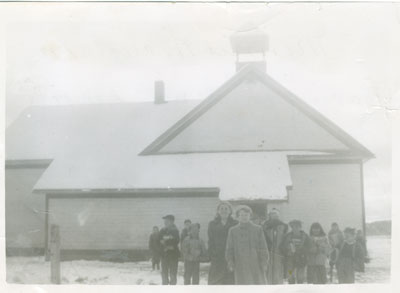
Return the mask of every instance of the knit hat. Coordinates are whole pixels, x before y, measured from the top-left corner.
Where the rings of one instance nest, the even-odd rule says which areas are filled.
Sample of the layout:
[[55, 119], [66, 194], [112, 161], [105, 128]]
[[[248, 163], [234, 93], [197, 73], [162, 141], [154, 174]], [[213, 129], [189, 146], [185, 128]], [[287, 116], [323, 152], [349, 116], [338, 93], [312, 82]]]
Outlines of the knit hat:
[[346, 227], [343, 232], [348, 234], [355, 235], [356, 231], [356, 229], [354, 228]]
[[239, 212], [243, 210], [244, 211], [248, 213], [252, 214], [252, 212], [251, 208], [245, 205], [240, 205], [236, 207], [236, 216], [238, 216]]
[[161, 218], [166, 219], [173, 221], [175, 220], [175, 217], [172, 215], [167, 215]]
[[278, 209], [274, 208], [270, 211], [269, 212], [268, 214], [270, 215], [271, 214], [275, 214], [280, 215], [280, 213]]
[[289, 222], [290, 227], [294, 228], [292, 227], [296, 226], [300, 227], [302, 226], [302, 222], [299, 220], [293, 220]]

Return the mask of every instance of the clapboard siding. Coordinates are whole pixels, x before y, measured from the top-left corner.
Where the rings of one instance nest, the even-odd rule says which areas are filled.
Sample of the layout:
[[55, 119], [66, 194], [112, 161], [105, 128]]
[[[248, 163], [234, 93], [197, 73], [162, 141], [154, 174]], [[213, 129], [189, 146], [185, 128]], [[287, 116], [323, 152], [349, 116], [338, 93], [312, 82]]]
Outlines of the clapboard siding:
[[303, 227], [307, 232], [312, 222], [318, 221], [322, 224], [325, 230], [329, 230], [331, 222], [338, 222], [341, 227], [351, 226], [359, 229], [363, 229], [363, 222], [361, 177], [360, 164], [292, 164], [290, 168], [293, 185], [293, 189], [289, 191], [289, 199], [287, 203], [274, 204], [270, 204], [269, 208], [275, 206], [281, 210], [282, 217], [285, 221], [289, 221], [293, 219], [300, 219], [304, 223]]
[[184, 129], [163, 147], [158, 152], [163, 153], [228, 151], [293, 150], [348, 150], [348, 147], [313, 120], [279, 94], [261, 82], [256, 80], [242, 82], [213, 106]]
[[108, 198], [53, 198], [49, 200], [50, 217], [48, 222], [60, 225], [62, 249], [143, 249], [148, 247], [148, 238], [154, 225], [162, 226], [164, 221], [160, 218], [167, 214], [175, 214], [177, 227], [182, 230], [184, 220], [188, 218], [201, 224], [201, 236], [206, 239], [208, 222], [214, 218], [218, 201], [218, 197], [182, 197], [160, 198], [123, 198], [112, 197]]
[[44, 197], [36, 194], [32, 194], [32, 189], [44, 171], [45, 167], [36, 168], [28, 167], [20, 167], [16, 168], [5, 168], [5, 202], [6, 224], [6, 244], [7, 248], [44, 248], [44, 243], [45, 203]]
[[[162, 216], [166, 214], [175, 214], [178, 228], [182, 229], [184, 219], [189, 218], [201, 224], [201, 236], [207, 241], [207, 224], [215, 215], [215, 210], [218, 203], [218, 197], [166, 197], [162, 198], [150, 197], [131, 198], [127, 197], [113, 197], [75, 197], [51, 198], [49, 202], [50, 214], [49, 218], [50, 224], [54, 223], [60, 225], [62, 244], [62, 249], [142, 249], [147, 248], [148, 237], [153, 225], [162, 226]], [[351, 226], [362, 229], [363, 220], [362, 215], [362, 194], [360, 164], [294, 164], [290, 165], [293, 187], [289, 192], [289, 202], [279, 203], [269, 202], [268, 208], [278, 207], [285, 222], [295, 219], [303, 220], [304, 228], [307, 232], [312, 222], [319, 221], [327, 231], [332, 222], [338, 222], [342, 227]]]

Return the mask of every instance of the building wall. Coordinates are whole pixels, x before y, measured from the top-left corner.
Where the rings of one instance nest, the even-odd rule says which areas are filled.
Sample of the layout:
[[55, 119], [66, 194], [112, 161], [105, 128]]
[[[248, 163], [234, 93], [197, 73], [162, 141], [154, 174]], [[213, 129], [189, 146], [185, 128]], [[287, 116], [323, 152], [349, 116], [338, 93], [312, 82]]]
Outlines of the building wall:
[[320, 125], [288, 102], [280, 95], [266, 86], [262, 82], [255, 80], [242, 82], [216, 104], [188, 126], [161, 149], [159, 153], [200, 152], [214, 151], [285, 150], [348, 150], [348, 147], [332, 135]]
[[[153, 225], [162, 226], [162, 216], [166, 214], [175, 214], [177, 227], [181, 230], [185, 219], [189, 218], [201, 224], [201, 236], [207, 241], [207, 227], [209, 222], [215, 215], [215, 210], [218, 203], [217, 197], [131, 198], [52, 198], [49, 202], [50, 215], [49, 222], [60, 225], [62, 249], [142, 249], [147, 248], [147, 241]], [[308, 231], [312, 222], [319, 221], [327, 231], [332, 222], [338, 222], [341, 227], [350, 226], [361, 228], [363, 223], [361, 193], [360, 164], [290, 164], [293, 188], [289, 193], [289, 201], [285, 203], [268, 203], [268, 209], [275, 207], [279, 208], [283, 220], [287, 222], [293, 219], [301, 219], [304, 224], [304, 230]]]
[[[153, 225], [162, 226], [162, 216], [166, 214], [175, 214], [178, 228], [182, 229], [184, 219], [189, 218], [201, 224], [201, 235], [206, 241], [207, 223], [214, 218], [218, 197], [132, 198], [75, 198], [50, 199], [49, 204], [50, 211], [49, 222], [60, 225], [63, 249], [146, 249], [149, 234]], [[304, 228], [307, 232], [312, 221], [319, 221], [327, 231], [331, 222], [337, 221], [342, 227], [349, 226], [362, 228], [361, 176], [359, 164], [291, 164], [290, 169], [294, 188], [289, 191], [289, 201], [285, 203], [268, 203], [268, 209], [275, 207], [280, 209], [283, 220], [287, 222], [296, 218], [304, 221]], [[7, 248], [43, 248], [45, 239], [45, 200], [42, 195], [32, 194], [31, 189], [46, 168], [6, 168], [6, 238]]]
[[188, 218], [201, 224], [201, 236], [206, 239], [208, 222], [214, 218], [218, 201], [218, 197], [203, 197], [141, 198], [112, 197], [106, 198], [50, 198], [49, 203], [49, 223], [60, 225], [61, 243], [62, 249], [146, 249], [148, 245], [148, 238], [154, 225], [163, 226], [162, 216], [169, 214], [175, 215], [178, 228], [181, 232], [184, 220]]
[[283, 220], [287, 222], [293, 219], [298, 219], [303, 221], [303, 228], [308, 232], [311, 224], [316, 221], [320, 222], [325, 230], [328, 231], [332, 222], [338, 222], [341, 227], [351, 226], [359, 229], [363, 229], [362, 194], [360, 164], [291, 164], [290, 168], [293, 185], [293, 189], [289, 193], [289, 199], [287, 203], [268, 204], [268, 209], [276, 207], [280, 210]]
[[44, 248], [45, 222], [45, 200], [43, 196], [32, 193], [33, 187], [44, 171], [46, 167], [6, 167], [5, 172], [5, 203], [6, 225], [6, 244], [7, 248]]

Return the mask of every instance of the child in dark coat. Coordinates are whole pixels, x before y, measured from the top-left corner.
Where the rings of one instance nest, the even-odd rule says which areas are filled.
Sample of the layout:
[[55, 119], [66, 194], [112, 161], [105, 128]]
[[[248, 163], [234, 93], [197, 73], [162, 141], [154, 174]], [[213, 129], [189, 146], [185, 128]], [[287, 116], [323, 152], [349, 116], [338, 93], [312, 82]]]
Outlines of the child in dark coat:
[[280, 219], [280, 214], [277, 209], [273, 208], [268, 215], [268, 219], [263, 224], [263, 228], [265, 237], [269, 252], [269, 260], [267, 274], [267, 278], [268, 284], [283, 284], [284, 278], [284, 258], [281, 251], [281, 246], [288, 229], [287, 224], [282, 222]]
[[368, 254], [366, 243], [366, 240], [363, 234], [363, 231], [361, 230], [357, 230], [356, 235], [356, 241], [361, 248], [363, 249], [363, 256], [365, 256], [361, 259], [360, 257], [358, 264], [357, 262], [356, 271], [361, 272], [365, 272], [365, 263], [368, 263], [369, 259]]
[[184, 285], [199, 285], [200, 263], [201, 262], [206, 260], [206, 247], [204, 242], [199, 236], [200, 224], [196, 223], [191, 225], [188, 231], [188, 236], [183, 240], [182, 245], [181, 251], [183, 255], [184, 263]]
[[355, 269], [357, 264], [360, 260], [364, 261], [364, 255], [363, 248], [356, 242], [355, 233], [355, 229], [349, 228], [344, 229], [344, 241], [339, 251], [337, 262], [337, 271], [339, 283], [355, 283]]
[[301, 229], [302, 223], [298, 220], [294, 220], [288, 223], [291, 228], [291, 231], [285, 235], [281, 248], [283, 253], [285, 257], [287, 274], [289, 284], [301, 284], [305, 282], [305, 274], [307, 262], [307, 250], [309, 239], [308, 235]]
[[180, 253], [178, 246], [180, 241], [179, 231], [174, 223], [175, 219], [174, 215], [167, 215], [163, 217], [165, 227], [161, 228], [159, 236], [161, 249], [161, 267], [162, 285], [176, 285], [177, 279], [178, 260]]

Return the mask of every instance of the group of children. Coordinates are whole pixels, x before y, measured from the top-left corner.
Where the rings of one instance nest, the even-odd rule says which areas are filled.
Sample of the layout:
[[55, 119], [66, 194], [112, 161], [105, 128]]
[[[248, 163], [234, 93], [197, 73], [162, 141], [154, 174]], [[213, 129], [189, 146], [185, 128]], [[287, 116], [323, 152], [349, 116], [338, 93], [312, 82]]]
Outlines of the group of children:
[[[177, 282], [177, 270], [179, 257], [182, 256], [184, 263], [184, 285], [194, 284], [193, 285], [199, 284], [200, 276], [200, 262], [208, 262], [206, 243], [199, 237], [200, 227], [199, 223], [192, 224], [190, 220], [185, 220], [184, 225], [185, 226], [180, 235], [174, 223], [174, 215], [168, 215], [163, 217], [165, 225], [160, 231], [157, 226], [153, 227], [153, 232], [150, 236], [149, 243], [149, 247], [152, 257], [152, 270], [159, 269], [161, 264], [162, 285], [175, 285]], [[180, 245], [180, 254], [179, 252]]]
[[[282, 284], [285, 278], [289, 284], [326, 284], [327, 280], [326, 263], [329, 259], [329, 272], [331, 284], [334, 267], [336, 268], [338, 283], [355, 283], [355, 271], [364, 271], [364, 263], [368, 260], [365, 241], [361, 231], [356, 232], [354, 228], [346, 228], [342, 233], [337, 223], [333, 223], [327, 236], [324, 232], [322, 226], [318, 223], [312, 223], [309, 234], [302, 230], [302, 223], [298, 220], [292, 220], [288, 225], [279, 220], [279, 212], [275, 210], [269, 214], [269, 219], [259, 226], [251, 221], [252, 210], [246, 206], [238, 206], [236, 210], [236, 221], [228, 229], [225, 239], [219, 240], [224, 249], [217, 250], [211, 246], [207, 251], [205, 242], [199, 237], [200, 224], [185, 220], [184, 228], [180, 234], [175, 225], [173, 215], [164, 216], [165, 227], [160, 230], [154, 226], [149, 242], [149, 247], [152, 254], [152, 263], [153, 269], [159, 269], [161, 260], [162, 284], [176, 284], [178, 262], [181, 255], [184, 263], [184, 284], [199, 284], [200, 268], [200, 263], [211, 261], [209, 284], [214, 284], [211, 280], [215, 274], [212, 261], [216, 259], [216, 250], [222, 258], [228, 274], [232, 273], [232, 284]], [[225, 270], [220, 265], [218, 270]], [[209, 229], [213, 228], [211, 221]], [[214, 245], [209, 240], [209, 246]], [[209, 237], [213, 237], [209, 230]]]
[[326, 262], [328, 257], [330, 270], [329, 272], [331, 284], [333, 281], [333, 271], [336, 267], [338, 283], [355, 283], [355, 271], [364, 272], [364, 263], [368, 260], [364, 236], [358, 232], [357, 238], [355, 229], [348, 227], [341, 231], [337, 223], [333, 223], [327, 237], [319, 223], [312, 223], [309, 235], [302, 231], [300, 221], [291, 221], [289, 224], [292, 229], [286, 236], [282, 245], [282, 250], [285, 257], [289, 284], [294, 283], [304, 283], [305, 279], [305, 272], [307, 272], [307, 283], [322, 284], [327, 283]]

